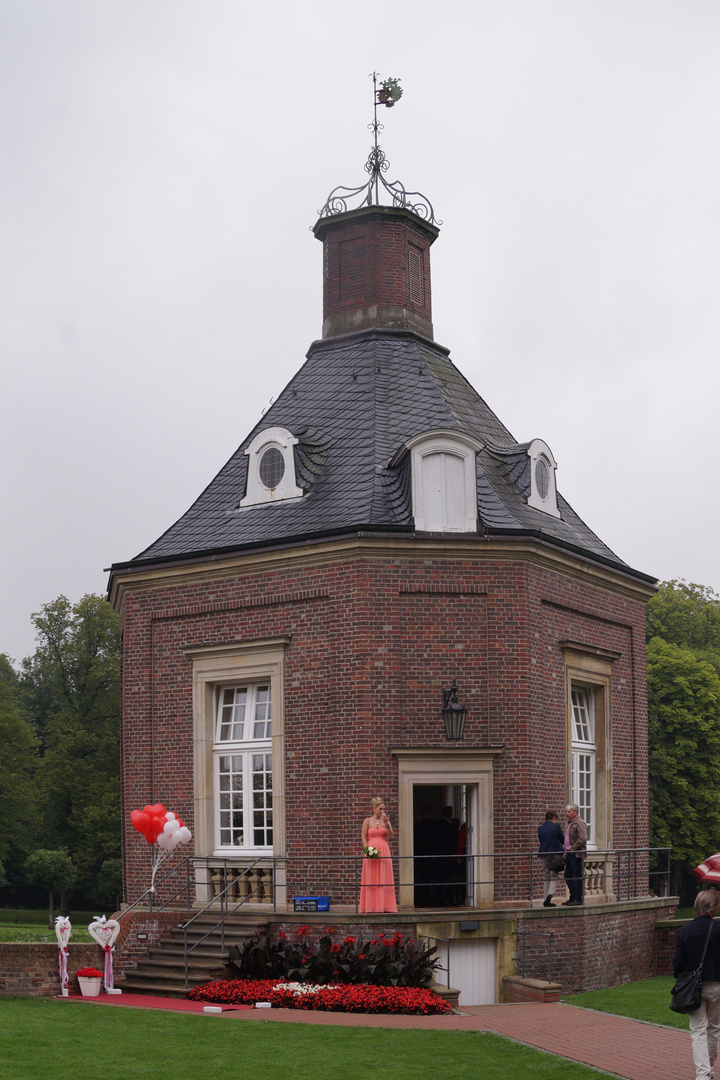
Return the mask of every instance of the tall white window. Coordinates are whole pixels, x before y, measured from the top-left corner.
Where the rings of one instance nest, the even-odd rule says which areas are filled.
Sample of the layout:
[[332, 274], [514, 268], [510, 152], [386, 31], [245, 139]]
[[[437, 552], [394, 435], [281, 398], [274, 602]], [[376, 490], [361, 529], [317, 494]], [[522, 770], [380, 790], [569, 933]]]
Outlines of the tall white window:
[[573, 685], [571, 691], [572, 717], [571, 773], [572, 783], [572, 801], [578, 804], [580, 818], [586, 823], [588, 830], [588, 844], [594, 847], [595, 787], [596, 747], [595, 736], [594, 696], [590, 688]]
[[271, 747], [272, 725], [270, 684], [251, 684], [242, 686], [218, 687], [216, 693], [215, 745], [214, 749], [215, 769], [216, 847], [226, 849], [265, 852], [272, 849], [273, 839], [272, 796], [272, 756]]

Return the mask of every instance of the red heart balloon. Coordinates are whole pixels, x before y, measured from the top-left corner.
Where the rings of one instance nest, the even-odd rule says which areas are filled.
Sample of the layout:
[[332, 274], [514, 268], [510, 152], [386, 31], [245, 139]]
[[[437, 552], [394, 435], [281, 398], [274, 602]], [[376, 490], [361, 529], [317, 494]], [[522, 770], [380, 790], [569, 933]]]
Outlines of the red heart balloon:
[[144, 835], [150, 823], [150, 816], [143, 811], [139, 810], [132, 811], [130, 816], [133, 827], [139, 832]]
[[148, 831], [152, 837], [154, 842], [158, 835], [163, 831], [166, 820], [163, 816], [153, 815]]

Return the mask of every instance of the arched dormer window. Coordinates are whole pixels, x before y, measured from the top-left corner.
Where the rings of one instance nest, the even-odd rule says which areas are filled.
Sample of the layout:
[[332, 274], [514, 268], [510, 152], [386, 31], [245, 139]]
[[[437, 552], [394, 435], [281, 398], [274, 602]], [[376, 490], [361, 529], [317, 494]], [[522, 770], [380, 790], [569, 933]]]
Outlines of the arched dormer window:
[[246, 493], [239, 506], [246, 507], [295, 499], [303, 496], [303, 490], [296, 486], [295, 468], [293, 448], [298, 441], [287, 429], [273, 426], [258, 433], [244, 452], [248, 458], [248, 467]]
[[561, 516], [557, 504], [557, 493], [555, 475], [557, 465], [551, 451], [545, 442], [535, 438], [526, 451], [530, 459], [530, 494], [528, 498], [529, 506], [558, 518]]
[[477, 498], [476, 453], [482, 449], [482, 444], [468, 436], [452, 431], [433, 431], [417, 436], [406, 444], [411, 453], [413, 514], [416, 531], [469, 533], [477, 531]]

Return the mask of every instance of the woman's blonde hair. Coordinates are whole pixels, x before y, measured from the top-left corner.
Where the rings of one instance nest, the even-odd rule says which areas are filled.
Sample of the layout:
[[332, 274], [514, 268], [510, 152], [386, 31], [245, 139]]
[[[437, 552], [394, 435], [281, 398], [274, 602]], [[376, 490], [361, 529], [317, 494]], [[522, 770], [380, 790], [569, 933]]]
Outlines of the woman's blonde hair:
[[695, 917], [708, 916], [714, 917], [720, 904], [720, 894], [714, 889], [707, 889], [698, 893], [694, 902], [694, 913]]
[[384, 804], [384, 799], [378, 797], [374, 797], [371, 801], [372, 807], [374, 811], [379, 805]]

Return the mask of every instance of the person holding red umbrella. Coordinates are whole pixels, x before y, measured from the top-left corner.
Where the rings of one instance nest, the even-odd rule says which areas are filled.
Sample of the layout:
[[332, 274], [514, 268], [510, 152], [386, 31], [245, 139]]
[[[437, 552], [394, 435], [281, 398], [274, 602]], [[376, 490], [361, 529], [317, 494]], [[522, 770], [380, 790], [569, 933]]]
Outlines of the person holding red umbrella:
[[[677, 931], [673, 967], [675, 977], [684, 972], [694, 971], [702, 963], [702, 1000], [700, 1008], [688, 1014], [696, 1076], [696, 1080], [713, 1080], [713, 1067], [717, 1057], [720, 1034], [720, 922], [711, 926], [720, 905], [720, 893], [713, 889], [707, 889], [698, 893], [694, 905], [694, 919]], [[707, 948], [703, 963], [702, 956], [707, 940]]]

